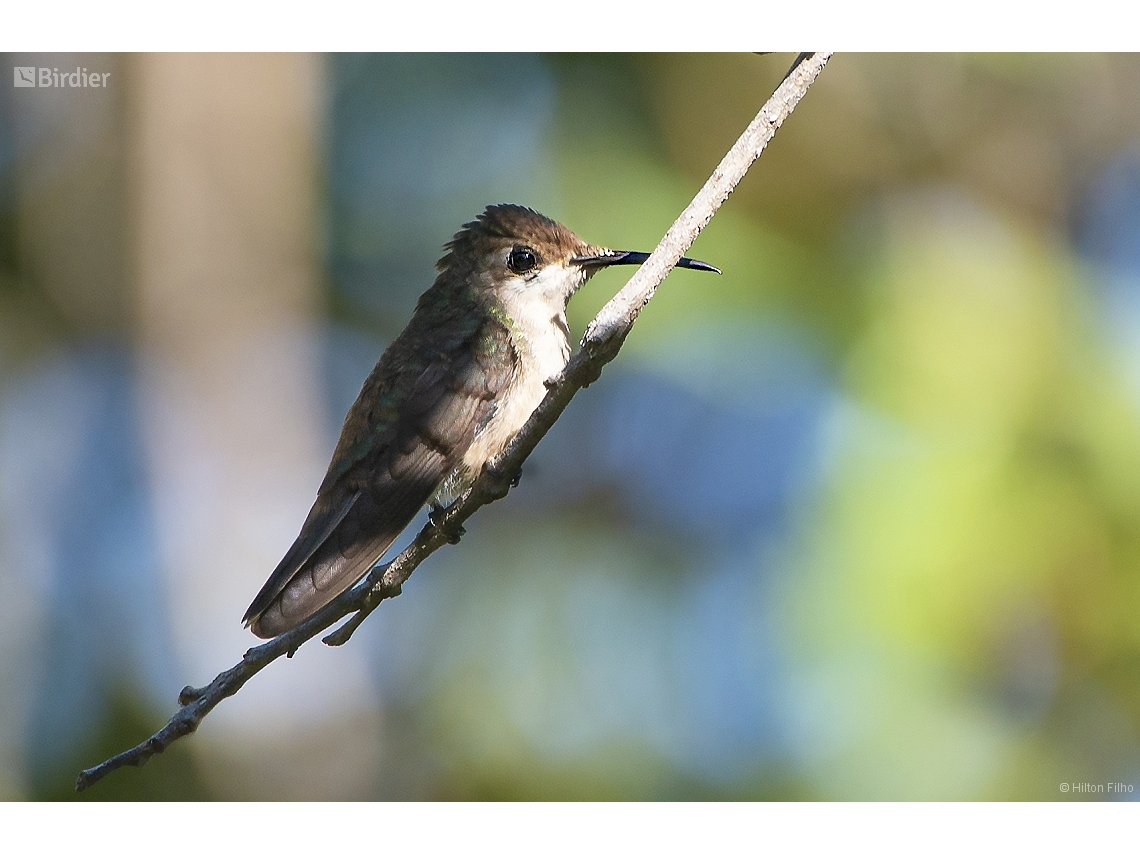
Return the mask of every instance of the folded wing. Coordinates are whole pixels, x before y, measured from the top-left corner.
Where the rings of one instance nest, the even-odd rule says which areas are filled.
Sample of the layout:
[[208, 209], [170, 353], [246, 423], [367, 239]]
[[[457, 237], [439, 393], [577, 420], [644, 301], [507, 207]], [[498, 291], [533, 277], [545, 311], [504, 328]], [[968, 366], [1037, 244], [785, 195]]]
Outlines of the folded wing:
[[[445, 478], [458, 465], [471, 442], [493, 416], [496, 400], [514, 377], [515, 359], [508, 331], [495, 318], [487, 318], [464, 334], [419, 347], [397, 347], [399, 340], [384, 354], [349, 412], [331, 466], [298, 537], [246, 612], [244, 619], [255, 634], [266, 639], [291, 629], [359, 580], [377, 562]], [[414, 323], [403, 335], [416, 336]]]

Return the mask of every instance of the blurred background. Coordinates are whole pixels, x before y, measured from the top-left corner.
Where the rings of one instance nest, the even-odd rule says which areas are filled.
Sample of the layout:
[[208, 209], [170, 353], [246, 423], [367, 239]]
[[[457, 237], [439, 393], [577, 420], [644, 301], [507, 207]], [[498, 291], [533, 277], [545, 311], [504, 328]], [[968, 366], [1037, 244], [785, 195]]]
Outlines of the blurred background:
[[[578, 396], [526, 465], [520, 487], [470, 520], [462, 545], [435, 553], [342, 649], [313, 643], [264, 670], [161, 758], [111, 776], [80, 799], [1106, 799], [1140, 796], [1140, 58], [1126, 55], [841, 55], [837, 55], [690, 253], [725, 270], [716, 280], [678, 270], [670, 276], [601, 380]], [[0, 88], [0, 799], [72, 799], [75, 773], [143, 739], [164, 723], [183, 684], [204, 685], [253, 644], [239, 617], [299, 530], [359, 384], [430, 283], [445, 240], [489, 203], [516, 202], [542, 210], [591, 242], [650, 251], [788, 69], [792, 55], [205, 55], [10, 54], [5, 65], [109, 73], [106, 88]], [[574, 337], [629, 274], [602, 272], [570, 305]], [[1121, 784], [1119, 791], [1061, 794], [1061, 783]]]

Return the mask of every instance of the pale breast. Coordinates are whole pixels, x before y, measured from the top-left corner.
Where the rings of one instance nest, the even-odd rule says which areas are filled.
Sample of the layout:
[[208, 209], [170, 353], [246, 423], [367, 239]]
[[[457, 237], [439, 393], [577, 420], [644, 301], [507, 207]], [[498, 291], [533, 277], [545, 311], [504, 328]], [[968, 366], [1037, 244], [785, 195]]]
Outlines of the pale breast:
[[510, 306], [517, 327], [512, 331], [512, 340], [519, 355], [516, 373], [507, 389], [497, 402], [494, 412], [483, 429], [477, 434], [464, 456], [461, 465], [445, 479], [431, 499], [434, 506], [447, 506], [474, 480], [485, 462], [499, 453], [522, 427], [547, 393], [546, 381], [558, 375], [567, 364], [570, 353], [568, 330], [564, 313], [551, 317], [548, 305], [535, 301], [533, 310], [526, 306]]

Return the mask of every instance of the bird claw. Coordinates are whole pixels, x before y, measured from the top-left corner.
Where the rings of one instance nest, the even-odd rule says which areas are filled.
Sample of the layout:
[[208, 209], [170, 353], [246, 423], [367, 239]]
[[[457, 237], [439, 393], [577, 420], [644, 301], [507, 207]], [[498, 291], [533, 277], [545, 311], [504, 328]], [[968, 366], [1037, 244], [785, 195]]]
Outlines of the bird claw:
[[502, 498], [507, 495], [509, 489], [519, 485], [521, 477], [521, 467], [515, 470], [508, 480], [505, 472], [497, 466], [493, 466], [488, 463], [484, 467], [486, 474], [491, 477], [488, 486], [494, 498]]

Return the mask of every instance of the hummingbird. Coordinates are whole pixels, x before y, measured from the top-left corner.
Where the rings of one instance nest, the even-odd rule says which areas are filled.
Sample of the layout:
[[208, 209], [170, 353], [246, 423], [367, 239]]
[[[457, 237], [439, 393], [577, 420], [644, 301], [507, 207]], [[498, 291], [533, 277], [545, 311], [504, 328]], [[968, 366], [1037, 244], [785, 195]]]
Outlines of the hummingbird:
[[[643, 264], [649, 254], [589, 245], [564, 226], [531, 209], [510, 203], [490, 206], [453, 236], [436, 266], [437, 278], [418, 301], [410, 321], [383, 353], [348, 412], [331, 461], [301, 531], [247, 610], [242, 621], [260, 638], [271, 638], [295, 627], [363, 577], [427, 503], [435, 513], [451, 504], [473, 483], [485, 463], [501, 452], [530, 416], [570, 358], [570, 343], [566, 312], [568, 301], [595, 272], [609, 266]], [[706, 263], [682, 257], [676, 266], [720, 273]]]

